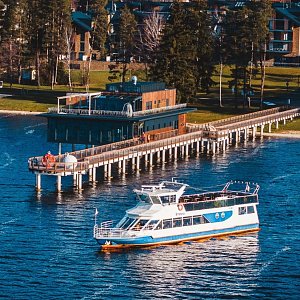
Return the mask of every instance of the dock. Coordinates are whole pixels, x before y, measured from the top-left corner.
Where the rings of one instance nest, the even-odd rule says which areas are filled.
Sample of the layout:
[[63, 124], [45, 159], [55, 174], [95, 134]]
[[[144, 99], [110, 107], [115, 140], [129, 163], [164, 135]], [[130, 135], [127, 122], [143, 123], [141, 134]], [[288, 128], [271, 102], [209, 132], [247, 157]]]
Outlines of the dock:
[[149, 142], [142, 142], [136, 138], [68, 153], [76, 158], [76, 162], [65, 162], [65, 154], [56, 155], [51, 162], [47, 163], [43, 162], [43, 156], [33, 157], [29, 158], [28, 163], [28, 169], [36, 175], [36, 190], [40, 191], [42, 187], [42, 176], [56, 176], [56, 183], [58, 193], [62, 190], [62, 177], [73, 176], [73, 185], [81, 193], [83, 184], [83, 175], [87, 175], [89, 183], [96, 183], [96, 177], [97, 169], [103, 168], [105, 178], [111, 178], [112, 174], [112, 167], [117, 166], [120, 174], [126, 174], [128, 168], [138, 171], [144, 166], [152, 166], [157, 163], [163, 163], [172, 160], [176, 161], [180, 157], [186, 157], [193, 153], [196, 154], [202, 152], [212, 155], [220, 151], [225, 152], [227, 148], [234, 144], [251, 139], [254, 140], [258, 134], [262, 137], [266, 129], [269, 134], [272, 130], [272, 124], [277, 129], [280, 123], [284, 124], [288, 121], [300, 116], [300, 108], [280, 107], [270, 109], [229, 118], [204, 124], [188, 124], [184, 134], [179, 134], [178, 130], [157, 134], [156, 139]]

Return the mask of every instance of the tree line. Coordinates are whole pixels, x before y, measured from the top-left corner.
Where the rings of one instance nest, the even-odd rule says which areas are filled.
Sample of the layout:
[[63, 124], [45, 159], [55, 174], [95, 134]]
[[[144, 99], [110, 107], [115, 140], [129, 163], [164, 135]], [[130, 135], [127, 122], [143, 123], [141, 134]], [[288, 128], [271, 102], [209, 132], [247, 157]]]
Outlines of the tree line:
[[[136, 16], [126, 5], [119, 11], [119, 21], [114, 28], [107, 21], [108, 13], [106, 9], [107, 0], [81, 0], [80, 3], [92, 17], [92, 30], [90, 34], [90, 44], [91, 52], [86, 77], [86, 85], [88, 85], [91, 60], [94, 52], [103, 58], [108, 54], [115, 53], [114, 62], [110, 67], [110, 81], [119, 77], [124, 82], [132, 61], [143, 62], [147, 79], [164, 81], [168, 87], [177, 87], [179, 100], [192, 101], [199, 91], [208, 91], [214, 83], [212, 77], [218, 67], [221, 83], [223, 66], [230, 65], [233, 79], [230, 83], [237, 99], [238, 89], [242, 90], [245, 101], [258, 67], [260, 67], [261, 79], [261, 97], [263, 97], [264, 83], [264, 64], [269, 36], [268, 23], [272, 13], [271, 0], [266, 0], [246, 2], [242, 8], [235, 10], [227, 10], [222, 13], [209, 12], [206, 0], [197, 0], [187, 3], [176, 1], [172, 4], [168, 19], [154, 11], [140, 23]], [[36, 85], [46, 84], [53, 86], [57, 83], [72, 85], [70, 64], [71, 54], [74, 43], [74, 31], [71, 18], [71, 0], [0, 0], [7, 5], [3, 25], [0, 31], [0, 67], [4, 68], [11, 82], [17, 77], [21, 83], [21, 70], [32, 66], [36, 71]], [[222, 106], [222, 98], [219, 105]]]

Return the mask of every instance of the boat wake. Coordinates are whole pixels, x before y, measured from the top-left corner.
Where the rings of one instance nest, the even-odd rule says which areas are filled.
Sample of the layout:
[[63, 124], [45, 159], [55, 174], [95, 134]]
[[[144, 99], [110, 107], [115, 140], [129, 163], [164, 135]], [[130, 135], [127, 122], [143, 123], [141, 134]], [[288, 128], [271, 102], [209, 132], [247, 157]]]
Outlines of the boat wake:
[[3, 119], [11, 117], [16, 116], [16, 114], [4, 114], [6, 115], [1, 115], [0, 119]]
[[277, 181], [288, 178], [289, 177], [294, 176], [294, 174], [288, 174], [284, 175], [278, 176], [274, 178], [269, 182], [271, 183], [275, 183]]
[[12, 164], [15, 159], [10, 156], [6, 151], [5, 153], [3, 153], [2, 157], [4, 161], [0, 161], [0, 169], [3, 169]]
[[32, 134], [36, 131], [32, 129], [33, 130], [30, 130], [24, 133], [27, 135]]
[[14, 218], [10, 220], [2, 223], [1, 226], [3, 226], [13, 223], [14, 223], [20, 218]]
[[260, 274], [271, 265], [272, 265], [277, 258], [278, 257], [283, 253], [287, 251], [291, 250], [291, 248], [287, 246], [284, 246], [284, 247], [276, 252], [267, 262], [263, 263], [263, 264], [260, 270], [259, 271]]
[[28, 130], [29, 129], [38, 127], [43, 125], [47, 125], [47, 123], [43, 122], [44, 123], [39, 123], [37, 124], [24, 127], [24, 130]]

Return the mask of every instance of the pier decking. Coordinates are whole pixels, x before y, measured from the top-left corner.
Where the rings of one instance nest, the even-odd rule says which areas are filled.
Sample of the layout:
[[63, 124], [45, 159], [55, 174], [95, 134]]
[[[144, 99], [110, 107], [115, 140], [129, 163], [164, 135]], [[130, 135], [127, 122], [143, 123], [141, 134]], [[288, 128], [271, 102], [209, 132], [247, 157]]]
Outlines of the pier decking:
[[288, 107], [280, 107], [271, 109], [234, 117], [222, 120], [199, 125], [193, 125], [189, 124], [187, 127], [187, 133], [179, 135], [177, 129], [167, 133], [158, 134], [153, 142], [142, 143], [137, 139], [133, 139], [68, 153], [76, 157], [77, 162], [72, 163], [68, 162], [64, 162], [65, 155], [55, 155], [53, 161], [45, 164], [42, 156], [29, 158], [28, 162], [29, 170], [36, 174], [36, 189], [41, 191], [41, 176], [46, 175], [57, 176], [57, 191], [61, 191], [61, 178], [64, 176], [73, 176], [74, 185], [78, 191], [82, 191], [82, 176], [87, 173], [89, 182], [96, 182], [96, 170], [100, 167], [104, 167], [104, 173], [106, 178], [110, 178], [112, 174], [112, 165], [117, 163], [120, 173], [126, 174], [126, 169], [130, 164], [134, 170], [140, 170], [142, 163], [150, 166], [159, 161], [163, 163], [168, 159], [172, 159], [176, 160], [180, 155], [181, 157], [188, 156], [193, 150], [197, 153], [204, 151], [213, 154], [219, 151], [225, 151], [227, 147], [234, 142], [237, 143], [242, 140], [255, 139], [259, 128], [261, 137], [263, 135], [265, 127], [268, 126], [268, 132], [271, 132], [273, 123], [277, 129], [280, 121], [285, 125], [287, 121], [300, 116], [300, 108], [289, 109]]

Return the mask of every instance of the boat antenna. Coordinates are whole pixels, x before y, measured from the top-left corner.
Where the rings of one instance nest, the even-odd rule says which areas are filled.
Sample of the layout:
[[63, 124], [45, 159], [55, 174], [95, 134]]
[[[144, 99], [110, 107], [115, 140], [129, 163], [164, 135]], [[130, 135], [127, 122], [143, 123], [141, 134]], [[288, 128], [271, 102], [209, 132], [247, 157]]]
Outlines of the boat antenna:
[[177, 180], [175, 180], [179, 177], [172, 177], [172, 182], [178, 183], [177, 182]]
[[95, 226], [97, 223], [97, 216], [99, 213], [96, 207], [94, 216], [95, 218]]

